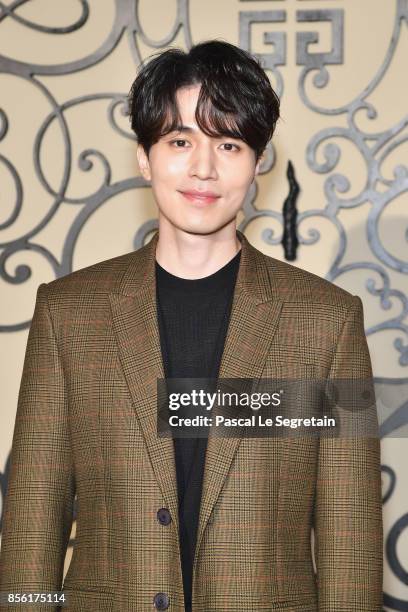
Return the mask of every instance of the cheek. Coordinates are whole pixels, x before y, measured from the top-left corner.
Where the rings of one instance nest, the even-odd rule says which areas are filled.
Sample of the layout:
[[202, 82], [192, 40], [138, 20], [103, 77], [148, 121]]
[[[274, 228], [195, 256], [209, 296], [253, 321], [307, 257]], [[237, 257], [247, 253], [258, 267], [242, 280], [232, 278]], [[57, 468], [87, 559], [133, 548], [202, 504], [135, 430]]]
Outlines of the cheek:
[[176, 185], [181, 177], [183, 176], [185, 162], [181, 159], [169, 159], [162, 160], [161, 165], [156, 166], [154, 176], [156, 184], [163, 186], [170, 185]]
[[233, 158], [229, 159], [229, 163], [225, 163], [223, 166], [223, 174], [233, 189], [244, 189], [247, 185], [251, 183], [254, 175], [256, 166], [253, 154], [245, 151]]
[[152, 184], [152, 190], [155, 196], [156, 201], [162, 210], [171, 210], [174, 206], [174, 199], [178, 197], [176, 192], [180, 185], [180, 174], [174, 166], [174, 162], [168, 163], [164, 162], [158, 167], [156, 167], [156, 171], [153, 177]]
[[184, 175], [186, 164], [185, 158], [180, 156], [178, 157], [173, 157], [167, 161], [166, 166], [165, 175], [171, 179], [175, 179], [179, 177]]
[[225, 174], [226, 183], [229, 185], [228, 189], [231, 193], [234, 192], [239, 193], [247, 191], [253, 179], [253, 173], [248, 170], [248, 164], [243, 164], [231, 169], [229, 169], [227, 174]]

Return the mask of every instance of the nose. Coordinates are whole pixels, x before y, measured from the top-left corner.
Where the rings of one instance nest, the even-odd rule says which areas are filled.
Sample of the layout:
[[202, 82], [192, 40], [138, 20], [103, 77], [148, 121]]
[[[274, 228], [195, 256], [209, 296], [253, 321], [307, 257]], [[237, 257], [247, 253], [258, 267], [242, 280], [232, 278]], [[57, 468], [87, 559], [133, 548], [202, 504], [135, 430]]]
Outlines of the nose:
[[212, 179], [214, 180], [218, 178], [215, 155], [214, 154], [211, 143], [200, 143], [193, 149], [190, 159], [190, 165], [189, 172], [190, 176], [200, 178], [198, 179], [205, 180]]

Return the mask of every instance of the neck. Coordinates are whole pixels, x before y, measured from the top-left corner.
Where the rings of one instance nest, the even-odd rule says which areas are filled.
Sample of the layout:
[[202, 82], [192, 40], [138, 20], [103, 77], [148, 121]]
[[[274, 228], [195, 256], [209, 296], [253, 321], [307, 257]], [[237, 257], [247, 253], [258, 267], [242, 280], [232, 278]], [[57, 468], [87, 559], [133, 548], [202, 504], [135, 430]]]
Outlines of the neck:
[[167, 223], [159, 223], [159, 235], [156, 248], [156, 261], [166, 270], [176, 276], [187, 279], [197, 279], [211, 275], [228, 263], [241, 249], [241, 244], [236, 233], [236, 224], [234, 218], [233, 222], [212, 233], [195, 233], [181, 229]]

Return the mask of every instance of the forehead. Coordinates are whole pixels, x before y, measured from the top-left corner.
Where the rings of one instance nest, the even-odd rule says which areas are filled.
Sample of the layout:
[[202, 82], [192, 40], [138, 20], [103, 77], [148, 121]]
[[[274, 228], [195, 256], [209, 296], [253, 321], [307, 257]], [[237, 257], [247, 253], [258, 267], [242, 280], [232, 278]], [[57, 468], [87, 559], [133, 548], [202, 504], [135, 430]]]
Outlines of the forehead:
[[197, 125], [195, 117], [195, 112], [201, 85], [192, 85], [187, 87], [183, 87], [177, 90], [176, 95], [176, 99], [177, 105], [183, 124], [192, 124]]

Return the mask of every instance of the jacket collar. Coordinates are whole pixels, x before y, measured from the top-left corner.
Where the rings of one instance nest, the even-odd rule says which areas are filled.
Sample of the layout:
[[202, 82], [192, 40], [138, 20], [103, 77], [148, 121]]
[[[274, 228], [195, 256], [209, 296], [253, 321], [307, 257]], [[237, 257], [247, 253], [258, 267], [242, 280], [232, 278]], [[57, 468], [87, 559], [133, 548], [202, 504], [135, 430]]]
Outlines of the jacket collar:
[[[272, 278], [265, 263], [265, 255], [253, 246], [239, 229], [235, 231], [242, 246], [239, 268], [235, 288], [235, 293], [245, 292], [255, 304], [260, 304], [276, 297], [279, 286], [280, 275], [278, 267]], [[156, 231], [149, 243], [134, 252], [131, 262], [125, 272], [116, 292], [129, 296], [136, 296], [139, 291], [149, 289], [155, 292], [155, 256], [160, 231]], [[278, 260], [270, 259], [278, 264]]]

